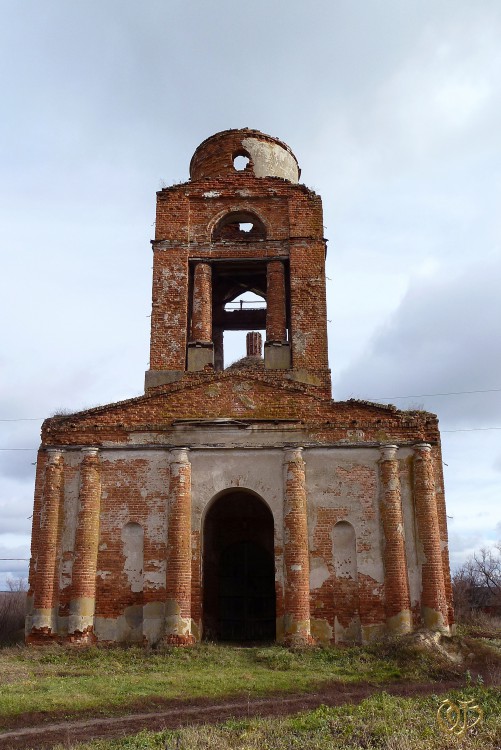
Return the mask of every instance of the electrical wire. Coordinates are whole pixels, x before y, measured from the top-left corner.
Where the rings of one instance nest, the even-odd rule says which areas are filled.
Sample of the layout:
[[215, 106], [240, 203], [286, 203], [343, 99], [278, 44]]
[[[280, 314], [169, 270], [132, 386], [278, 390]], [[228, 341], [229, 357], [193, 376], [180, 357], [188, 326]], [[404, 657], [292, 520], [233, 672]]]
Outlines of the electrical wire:
[[[388, 401], [400, 399], [423, 398], [464, 395], [501, 392], [501, 388], [495, 388], [493, 389], [487, 389], [436, 393], [407, 395], [403, 396], [367, 397], [363, 400], [372, 401]], [[496, 430], [501, 430], [501, 427], [495, 426], [490, 427], [468, 428], [461, 428], [452, 430], [440, 429], [443, 433], [466, 432]], [[42, 421], [45, 418], [10, 418], [6, 419], [2, 418], [0, 422]], [[0, 448], [0, 451], [36, 451], [37, 448]]]
[[469, 391], [449, 392], [427, 394], [423, 394], [400, 396], [370, 397], [364, 400], [383, 401], [397, 399], [419, 398], [426, 397], [434, 397], [458, 395], [465, 395], [487, 393], [501, 392], [501, 388], [493, 388], [495, 389], [473, 390]]

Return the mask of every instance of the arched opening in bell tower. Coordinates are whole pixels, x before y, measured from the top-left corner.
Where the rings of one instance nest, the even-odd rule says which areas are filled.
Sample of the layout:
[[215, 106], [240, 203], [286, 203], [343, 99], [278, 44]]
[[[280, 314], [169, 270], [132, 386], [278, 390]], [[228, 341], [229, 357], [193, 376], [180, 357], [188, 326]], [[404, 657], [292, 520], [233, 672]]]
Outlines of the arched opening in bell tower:
[[[250, 334], [244, 335], [250, 323], [257, 319], [263, 325], [262, 319], [266, 316], [267, 303], [264, 297], [250, 290], [246, 290], [224, 305], [224, 315], [227, 320], [231, 320], [233, 315], [240, 316], [243, 312], [248, 319], [245, 330], [234, 330], [233, 326], [226, 329], [221, 330], [220, 335], [222, 339], [222, 352], [216, 351], [220, 358], [216, 359], [217, 369], [235, 368], [236, 366], [249, 365], [249, 356], [253, 356], [255, 360], [253, 364], [254, 368], [264, 367], [262, 343], [266, 338], [266, 328], [255, 330]], [[249, 347], [250, 341], [249, 337], [259, 335], [259, 346]]]
[[274, 559], [274, 529], [273, 516], [267, 504], [258, 496], [249, 490], [231, 489], [216, 498], [208, 509], [204, 523], [203, 546], [203, 638], [210, 640], [236, 642], [267, 642], [275, 640], [276, 634], [275, 568]]
[[[282, 247], [269, 238], [269, 229], [264, 218], [247, 207], [218, 214], [208, 228], [210, 236], [210, 253], [190, 260], [188, 299], [188, 339], [186, 364], [188, 371], [199, 371], [208, 367], [220, 371], [235, 360], [235, 332], [259, 332], [264, 342], [264, 369], [289, 369], [291, 365], [291, 328], [289, 260]], [[243, 345], [243, 335], [238, 338]]]
[[[191, 274], [190, 340], [193, 345], [210, 347], [211, 355], [207, 361], [212, 361], [215, 371], [221, 371], [236, 358], [235, 341], [241, 349], [241, 357], [245, 352], [244, 336], [240, 333], [252, 331], [261, 332], [263, 340], [271, 345], [287, 345], [290, 341], [290, 301], [288, 271], [288, 264], [277, 261], [268, 262], [257, 258], [224, 258], [212, 259], [206, 278], [207, 300], [205, 309], [194, 293], [197, 264], [193, 264]], [[283, 292], [277, 303], [275, 294], [270, 294], [270, 265], [278, 265], [281, 272]], [[200, 311], [203, 307], [206, 311], [203, 316]], [[247, 229], [238, 229], [239, 232], [245, 233]]]

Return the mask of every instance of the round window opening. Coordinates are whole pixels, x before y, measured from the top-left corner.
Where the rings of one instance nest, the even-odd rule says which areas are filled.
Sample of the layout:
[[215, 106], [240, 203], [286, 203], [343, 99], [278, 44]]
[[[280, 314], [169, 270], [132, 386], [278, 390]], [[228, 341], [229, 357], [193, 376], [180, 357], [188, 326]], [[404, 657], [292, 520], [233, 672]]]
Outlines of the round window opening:
[[233, 162], [234, 167], [236, 171], [244, 171], [247, 167], [250, 161], [249, 157], [244, 154], [239, 154], [234, 157]]

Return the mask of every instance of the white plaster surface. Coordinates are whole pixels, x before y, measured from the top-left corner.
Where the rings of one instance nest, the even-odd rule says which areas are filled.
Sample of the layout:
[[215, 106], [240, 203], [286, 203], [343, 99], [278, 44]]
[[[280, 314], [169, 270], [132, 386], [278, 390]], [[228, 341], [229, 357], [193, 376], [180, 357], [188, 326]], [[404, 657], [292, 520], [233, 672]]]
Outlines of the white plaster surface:
[[60, 591], [71, 585], [75, 538], [79, 508], [79, 485], [80, 479], [78, 470], [81, 459], [81, 453], [66, 451], [64, 463], [66, 467], [75, 471], [65, 471], [62, 530], [59, 557], [59, 579]]
[[400, 448], [398, 452], [402, 507], [404, 526], [405, 545], [411, 607], [417, 605], [421, 597], [421, 562], [417, 537], [417, 531], [413, 496], [412, 491], [412, 479], [409, 459], [413, 456], [412, 448]]
[[123, 544], [124, 564], [124, 572], [129, 584], [131, 592], [142, 592], [144, 583], [143, 570], [143, 544], [144, 534], [142, 526], [136, 523], [128, 523], [123, 527], [121, 535]]
[[323, 560], [310, 554], [310, 589], [314, 590], [321, 587], [324, 582], [328, 580], [330, 576], [330, 572], [327, 566]]
[[297, 183], [299, 178], [299, 173], [297, 163], [290, 153], [279, 144], [257, 139], [252, 137], [242, 139], [242, 145], [248, 152], [252, 160], [254, 167], [254, 173], [256, 177], [276, 176], [287, 180], [293, 183]]
[[[378, 462], [380, 455], [376, 448], [359, 448], [333, 448], [305, 449], [303, 456], [305, 462], [308, 509], [309, 535], [310, 551], [315, 551], [315, 530], [318, 514], [317, 508], [337, 510], [337, 520], [346, 520], [354, 527], [358, 548], [362, 542], [368, 548], [358, 551], [356, 562], [358, 573], [369, 576], [379, 583], [384, 582], [384, 576], [379, 500]], [[364, 471], [364, 484], [359, 480], [354, 472], [360, 470], [361, 466]]]

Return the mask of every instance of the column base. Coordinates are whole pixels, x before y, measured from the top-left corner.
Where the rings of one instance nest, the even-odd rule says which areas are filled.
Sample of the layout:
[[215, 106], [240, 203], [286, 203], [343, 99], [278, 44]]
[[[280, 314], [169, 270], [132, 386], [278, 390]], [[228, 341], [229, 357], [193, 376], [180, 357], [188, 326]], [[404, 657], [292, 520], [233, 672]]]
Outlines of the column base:
[[57, 633], [54, 633], [51, 628], [44, 628], [33, 628], [30, 632], [25, 635], [25, 641], [26, 645], [30, 646], [45, 645], [53, 642], [57, 642], [58, 638]]
[[386, 624], [389, 633], [393, 635], [402, 635], [412, 632], [412, 613], [407, 609], [387, 619]]
[[265, 342], [264, 349], [264, 355], [265, 369], [278, 370], [285, 370], [291, 368], [291, 353], [290, 344], [285, 342]]
[[179, 647], [185, 647], [192, 646], [196, 644], [196, 639], [194, 635], [190, 634], [185, 635], [173, 634], [168, 634], [163, 639], [163, 643], [167, 645]]
[[208, 365], [214, 366], [214, 346], [212, 342], [191, 342], [188, 343], [187, 358], [187, 370], [190, 372], [202, 371]]
[[176, 370], [149, 370], [145, 372], [145, 391], [155, 387], [179, 381], [184, 376], [184, 371]]
[[292, 648], [302, 648], [311, 647], [316, 645], [316, 641], [311, 634], [294, 634], [292, 635], [286, 635], [283, 640], [282, 643], [284, 646]]
[[86, 646], [95, 644], [98, 641], [92, 627], [90, 627], [82, 631], [75, 631], [66, 635], [63, 639], [65, 643], [77, 646]]
[[297, 647], [301, 647], [315, 645], [316, 641], [311, 634], [310, 620], [294, 620], [291, 616], [285, 617], [286, 625], [283, 639], [283, 643], [288, 646]]
[[433, 609], [429, 607], [423, 606], [421, 610], [421, 614], [424, 626], [428, 630], [440, 632], [448, 635], [451, 629], [445, 620], [442, 612]]

